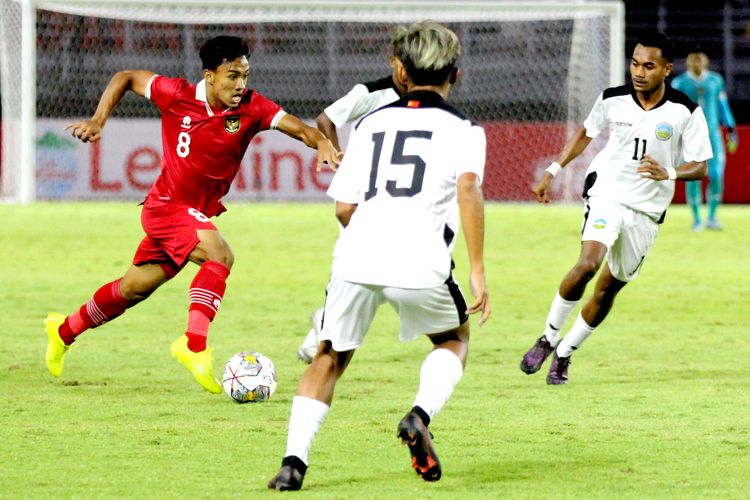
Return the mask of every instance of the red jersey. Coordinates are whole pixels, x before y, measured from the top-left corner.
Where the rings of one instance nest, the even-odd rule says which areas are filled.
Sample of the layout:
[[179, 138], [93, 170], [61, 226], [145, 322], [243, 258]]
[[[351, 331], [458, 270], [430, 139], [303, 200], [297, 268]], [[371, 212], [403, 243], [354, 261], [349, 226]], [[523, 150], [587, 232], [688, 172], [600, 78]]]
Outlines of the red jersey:
[[274, 128], [285, 113], [276, 103], [251, 90], [246, 90], [238, 107], [221, 111], [211, 108], [207, 101], [205, 80], [193, 85], [184, 79], [172, 78], [156, 75], [149, 81], [144, 95], [156, 104], [162, 115], [162, 139], [163, 153], [161, 173], [150, 190], [148, 196], [163, 201], [176, 201], [198, 209], [209, 218], [226, 210], [219, 201], [228, 191], [251, 140], [258, 132]]

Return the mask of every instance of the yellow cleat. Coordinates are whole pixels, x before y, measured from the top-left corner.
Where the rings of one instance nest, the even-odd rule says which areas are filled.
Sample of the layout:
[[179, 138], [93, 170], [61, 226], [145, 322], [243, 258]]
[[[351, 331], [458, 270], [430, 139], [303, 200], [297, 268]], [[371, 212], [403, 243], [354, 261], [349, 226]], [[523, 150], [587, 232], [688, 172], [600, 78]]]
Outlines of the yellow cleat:
[[46, 365], [50, 373], [55, 377], [59, 377], [63, 369], [64, 357], [71, 346], [65, 345], [59, 335], [59, 329], [65, 320], [65, 316], [58, 313], [50, 313], [44, 321], [46, 331], [48, 338], [48, 344], [45, 356]]
[[222, 389], [220, 384], [213, 375], [211, 350], [207, 349], [201, 352], [196, 353], [190, 350], [187, 345], [187, 336], [183, 335], [172, 343], [170, 350], [173, 357], [190, 371], [198, 383], [207, 391], [216, 394], [221, 393]]

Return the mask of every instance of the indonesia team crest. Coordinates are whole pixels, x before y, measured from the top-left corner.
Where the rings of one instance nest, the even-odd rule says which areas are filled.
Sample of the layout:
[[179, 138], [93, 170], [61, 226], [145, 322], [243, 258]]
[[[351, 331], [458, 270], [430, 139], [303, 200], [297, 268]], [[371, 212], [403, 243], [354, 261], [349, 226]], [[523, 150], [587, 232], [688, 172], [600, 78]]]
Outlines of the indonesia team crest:
[[672, 136], [674, 131], [673, 126], [666, 122], [662, 122], [657, 125], [655, 130], [655, 134], [658, 139], [664, 141], [669, 140]]
[[225, 119], [225, 130], [232, 134], [236, 133], [240, 128], [240, 117], [235, 115], [231, 116], [227, 116]]

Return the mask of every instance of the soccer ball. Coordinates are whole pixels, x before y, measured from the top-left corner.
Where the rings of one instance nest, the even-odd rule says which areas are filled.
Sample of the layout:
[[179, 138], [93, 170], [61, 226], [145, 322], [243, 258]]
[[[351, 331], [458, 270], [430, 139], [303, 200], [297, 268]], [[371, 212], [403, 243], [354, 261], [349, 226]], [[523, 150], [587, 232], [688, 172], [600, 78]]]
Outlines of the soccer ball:
[[256, 402], [263, 402], [269, 400], [277, 387], [277, 376], [273, 362], [267, 357], [261, 353], [248, 351], [239, 353], [231, 357], [225, 367], [222, 383], [225, 393], [237, 403]]

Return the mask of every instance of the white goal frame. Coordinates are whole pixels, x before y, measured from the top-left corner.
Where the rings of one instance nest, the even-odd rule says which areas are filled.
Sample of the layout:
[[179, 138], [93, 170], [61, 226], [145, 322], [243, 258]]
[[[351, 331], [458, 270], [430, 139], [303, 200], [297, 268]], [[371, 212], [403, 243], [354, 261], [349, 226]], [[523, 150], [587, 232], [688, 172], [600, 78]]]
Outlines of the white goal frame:
[[[19, 119], [4, 112], [2, 141], [3, 187], [0, 193], [6, 193], [3, 201], [25, 204], [32, 203], [36, 197], [35, 133], [36, 111], [36, 9], [41, 9], [70, 14], [123, 19], [185, 23], [184, 11], [209, 11], [210, 22], [221, 23], [289, 21], [365, 21], [395, 23], [411, 22], [420, 19], [430, 19], [441, 22], [480, 21], [497, 18], [503, 13], [514, 12], [513, 20], [549, 20], [561, 18], [560, 12], [566, 12], [566, 19], [590, 16], [606, 16], [609, 20], [609, 86], [621, 85], [624, 80], [625, 58], [624, 36], [625, 10], [622, 0], [598, 1], [550, 1], [540, 0], [518, 1], [491, 0], [483, 1], [419, 0], [404, 1], [390, 0], [368, 1], [344, 0], [302, 1], [282, 0], [268, 1], [244, 0], [114, 0], [0, 0], [5, 3], [20, 4], [22, 9], [21, 30], [21, 62], [20, 75], [22, 83]], [[0, 40], [0, 76], [6, 84], [19, 73], [9, 70], [7, 50]], [[6, 174], [12, 167], [18, 175]]]

